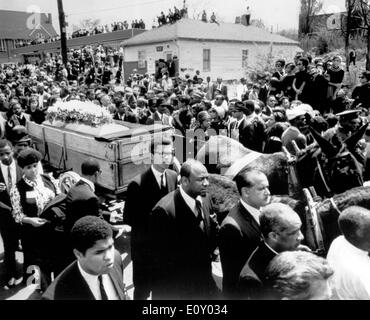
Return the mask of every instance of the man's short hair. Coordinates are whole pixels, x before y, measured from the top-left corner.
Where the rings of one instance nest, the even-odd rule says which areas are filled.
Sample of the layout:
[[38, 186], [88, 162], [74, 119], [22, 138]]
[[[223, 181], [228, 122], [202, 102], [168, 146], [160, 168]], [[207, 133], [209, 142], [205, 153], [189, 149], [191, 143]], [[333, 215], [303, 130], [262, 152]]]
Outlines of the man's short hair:
[[300, 251], [286, 251], [275, 257], [270, 263], [266, 270], [265, 275], [269, 286], [280, 295], [280, 298], [287, 298], [292, 299], [307, 300], [311, 298], [310, 285], [316, 280], [327, 280], [333, 273], [333, 271], [326, 260], [311, 253]]
[[70, 235], [73, 248], [84, 254], [85, 254], [88, 249], [93, 247], [97, 241], [101, 240], [105, 240], [113, 237], [113, 231], [111, 226], [107, 222], [100, 218], [95, 216], [85, 216], [77, 221], [72, 228]]
[[92, 158], [88, 158], [82, 163], [81, 167], [81, 171], [83, 175], [89, 176], [93, 176], [94, 174], [100, 170], [100, 165], [98, 161], [96, 159]]
[[270, 232], [276, 231], [278, 228], [280, 232], [285, 231], [282, 227], [282, 221], [283, 217], [290, 213], [295, 215], [295, 212], [288, 205], [280, 203], [273, 203], [261, 209], [261, 214], [259, 218], [261, 231], [264, 238], [267, 238]]
[[362, 207], [356, 206], [351, 206], [343, 211], [338, 220], [339, 226], [341, 231], [346, 239], [352, 244], [357, 247], [361, 247], [365, 243], [370, 243], [370, 233], [369, 235], [370, 227], [370, 211]]
[[158, 138], [156, 139], [152, 139], [151, 144], [151, 153], [153, 156], [155, 151], [157, 147], [157, 146], [161, 145], [165, 146], [172, 145], [173, 143], [173, 141], [171, 139], [167, 138]]
[[280, 64], [283, 68], [284, 67], [286, 63], [284, 59], [280, 59], [276, 61], [276, 64]]
[[309, 64], [309, 60], [306, 58], [300, 58], [299, 61], [302, 62], [303, 66], [306, 68], [307, 68]]
[[181, 179], [183, 177], [189, 178], [192, 172], [192, 168], [197, 165], [203, 165], [200, 161], [193, 159], [188, 159], [187, 161], [182, 164], [180, 171], [180, 175]]
[[238, 174], [235, 178], [235, 180], [239, 194], [241, 195], [242, 194], [242, 190], [244, 187], [249, 188], [253, 186], [251, 181], [250, 180], [250, 176], [251, 174], [255, 174], [260, 175], [260, 174], [264, 175], [265, 174], [261, 171], [257, 169], [251, 168], [252, 169], [248, 169], [244, 170]]
[[12, 144], [9, 140], [5, 139], [0, 139], [0, 149], [2, 149], [6, 147], [7, 146], [9, 146], [12, 150], [13, 146]]

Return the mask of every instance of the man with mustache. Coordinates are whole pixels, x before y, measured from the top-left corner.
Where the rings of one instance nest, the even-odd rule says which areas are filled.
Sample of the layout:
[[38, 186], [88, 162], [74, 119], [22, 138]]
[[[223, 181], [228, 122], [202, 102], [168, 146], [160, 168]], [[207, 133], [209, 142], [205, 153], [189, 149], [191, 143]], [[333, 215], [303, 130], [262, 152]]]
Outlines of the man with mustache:
[[299, 250], [304, 251], [311, 251], [308, 247], [300, 244], [304, 238], [301, 229], [302, 223], [300, 218], [296, 212], [287, 205], [280, 203], [273, 203], [263, 208], [259, 219], [261, 231], [264, 239], [252, 254], [243, 268], [240, 274], [238, 286], [240, 294], [240, 298], [247, 299], [268, 299], [272, 298], [270, 294], [266, 279], [264, 274], [266, 269], [273, 258], [282, 252]]

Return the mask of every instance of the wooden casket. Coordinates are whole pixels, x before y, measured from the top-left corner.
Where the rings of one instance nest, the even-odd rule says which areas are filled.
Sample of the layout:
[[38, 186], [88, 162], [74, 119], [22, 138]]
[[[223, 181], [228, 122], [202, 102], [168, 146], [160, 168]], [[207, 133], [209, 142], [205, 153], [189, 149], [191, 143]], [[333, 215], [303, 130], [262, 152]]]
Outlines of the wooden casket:
[[59, 121], [51, 122], [47, 121], [40, 125], [33, 122], [28, 122], [28, 131], [36, 148], [43, 154], [45, 160], [49, 162], [52, 167], [66, 170], [69, 169], [81, 174], [81, 163], [88, 157], [92, 157], [98, 160], [100, 164], [102, 172], [98, 184], [113, 194], [118, 194], [124, 192], [129, 184], [137, 174], [141, 173], [151, 165], [150, 146], [152, 139], [161, 139], [164, 134], [170, 136], [172, 131], [170, 127], [164, 126], [157, 124], [151, 126], [147, 126], [118, 121], [95, 128], [84, 124], [72, 123], [66, 124]]

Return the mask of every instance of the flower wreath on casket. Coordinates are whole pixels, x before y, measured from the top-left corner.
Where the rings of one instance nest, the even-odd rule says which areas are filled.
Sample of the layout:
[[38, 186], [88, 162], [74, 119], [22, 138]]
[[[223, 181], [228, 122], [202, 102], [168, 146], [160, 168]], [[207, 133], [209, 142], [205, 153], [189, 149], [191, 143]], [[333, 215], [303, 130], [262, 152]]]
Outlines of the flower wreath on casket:
[[105, 124], [109, 124], [113, 122], [113, 118], [109, 111], [102, 107], [91, 102], [85, 102], [74, 100], [67, 102], [58, 102], [53, 106], [48, 108], [47, 112], [46, 119], [51, 122], [56, 121], [61, 121], [65, 123], [78, 123], [87, 125], [95, 127], [100, 126]]

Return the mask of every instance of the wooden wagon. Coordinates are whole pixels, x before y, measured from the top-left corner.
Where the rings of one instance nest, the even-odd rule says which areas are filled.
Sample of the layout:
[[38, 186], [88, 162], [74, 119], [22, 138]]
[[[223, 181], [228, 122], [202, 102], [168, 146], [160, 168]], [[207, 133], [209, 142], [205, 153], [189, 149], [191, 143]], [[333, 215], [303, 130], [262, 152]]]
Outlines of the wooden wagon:
[[102, 172], [98, 185], [104, 189], [108, 194], [116, 195], [125, 192], [128, 185], [136, 175], [143, 171], [150, 166], [150, 146], [152, 138], [159, 139], [164, 135], [171, 135], [171, 127], [159, 125], [147, 126], [118, 121], [114, 123], [117, 129], [117, 124], [122, 126], [122, 130], [120, 130], [110, 133], [108, 128], [104, 133], [86, 125], [77, 124], [71, 124], [51, 123], [46, 121], [40, 125], [33, 122], [28, 122], [28, 131], [36, 148], [43, 154], [44, 158], [53, 167], [65, 170], [73, 170], [81, 175], [81, 163], [88, 157], [96, 158], [100, 164]]

